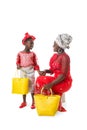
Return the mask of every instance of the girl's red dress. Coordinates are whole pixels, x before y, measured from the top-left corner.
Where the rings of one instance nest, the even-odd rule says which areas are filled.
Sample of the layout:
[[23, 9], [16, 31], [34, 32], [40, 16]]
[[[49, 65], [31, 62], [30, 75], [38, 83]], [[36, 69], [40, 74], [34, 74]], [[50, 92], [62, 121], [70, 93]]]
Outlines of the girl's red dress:
[[[52, 56], [49, 63], [50, 69], [53, 75], [51, 76], [41, 76], [37, 77], [36, 82], [35, 94], [36, 93], [40, 93], [41, 91], [41, 89], [44, 85], [49, 83], [56, 79], [60, 74], [64, 74], [65, 75], [65, 79], [56, 85], [52, 87], [52, 90], [54, 94], [56, 94], [63, 95], [61, 94], [67, 91], [71, 88], [72, 84], [72, 78], [70, 74], [70, 58], [65, 52], [61, 54], [56, 53], [52, 55], [54, 56]], [[44, 93], [48, 94], [50, 93], [46, 90], [44, 90]], [[66, 71], [66, 70], [68, 70], [67, 74]]]

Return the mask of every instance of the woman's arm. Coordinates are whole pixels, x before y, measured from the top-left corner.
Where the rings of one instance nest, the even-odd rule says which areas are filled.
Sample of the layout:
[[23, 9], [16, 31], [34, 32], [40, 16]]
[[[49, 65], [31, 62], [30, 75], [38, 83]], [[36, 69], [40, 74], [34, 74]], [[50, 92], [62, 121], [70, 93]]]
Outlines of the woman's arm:
[[52, 73], [51, 70], [47, 69], [45, 69], [44, 72], [47, 73]]
[[56, 85], [61, 82], [66, 78], [68, 72], [69, 66], [69, 58], [65, 56], [63, 56], [61, 62], [61, 73], [62, 74], [58, 75], [58, 77], [48, 84], [44, 86], [45, 89], [49, 89], [53, 87], [55, 85]]
[[44, 89], [49, 89], [53, 87], [55, 85], [56, 85], [61, 82], [65, 79], [65, 76], [62, 74], [60, 74], [56, 79], [46, 85], [44, 85]]

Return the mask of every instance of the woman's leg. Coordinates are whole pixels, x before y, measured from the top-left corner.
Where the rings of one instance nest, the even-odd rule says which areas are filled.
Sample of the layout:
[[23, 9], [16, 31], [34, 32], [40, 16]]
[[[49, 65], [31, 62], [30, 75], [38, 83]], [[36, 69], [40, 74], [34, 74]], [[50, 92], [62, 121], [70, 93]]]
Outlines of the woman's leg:
[[61, 102], [64, 103], [65, 101], [65, 93], [63, 93], [61, 98]]
[[62, 112], [66, 112], [66, 110], [62, 105], [62, 96], [61, 96], [58, 108], [58, 111]]
[[[41, 92], [41, 90], [44, 85], [49, 83], [53, 81], [54, 78], [51, 76], [38, 76], [36, 80], [35, 92], [36, 94], [40, 94]], [[44, 95], [45, 94], [47, 94], [50, 93], [46, 90], [43, 90]]]

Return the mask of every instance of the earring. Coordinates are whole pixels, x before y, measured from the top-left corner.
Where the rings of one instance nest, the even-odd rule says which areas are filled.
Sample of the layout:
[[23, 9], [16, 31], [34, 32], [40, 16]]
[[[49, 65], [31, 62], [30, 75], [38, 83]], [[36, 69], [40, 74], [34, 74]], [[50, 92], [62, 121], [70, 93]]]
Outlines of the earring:
[[60, 54], [64, 51], [62, 48], [59, 48], [58, 51], [59, 55]]

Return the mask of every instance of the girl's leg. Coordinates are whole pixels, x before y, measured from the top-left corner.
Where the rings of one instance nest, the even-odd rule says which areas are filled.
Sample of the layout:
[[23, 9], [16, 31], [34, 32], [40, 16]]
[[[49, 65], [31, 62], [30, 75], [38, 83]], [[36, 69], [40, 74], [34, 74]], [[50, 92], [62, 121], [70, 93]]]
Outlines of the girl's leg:
[[26, 106], [27, 105], [26, 100], [26, 95], [23, 95], [23, 101], [19, 107], [20, 108], [22, 108]]
[[34, 98], [34, 93], [31, 93], [32, 102], [31, 109], [35, 109], [35, 105]]
[[23, 102], [26, 102], [26, 95], [23, 95]]
[[[24, 94], [23, 96], [22, 94], [23, 101], [19, 107], [20, 108], [22, 108], [26, 106], [27, 105], [26, 100], [26, 94]], [[25, 73], [25, 68], [22, 67], [20, 70], [20, 77], [23, 78], [25, 77], [26, 71]]]

